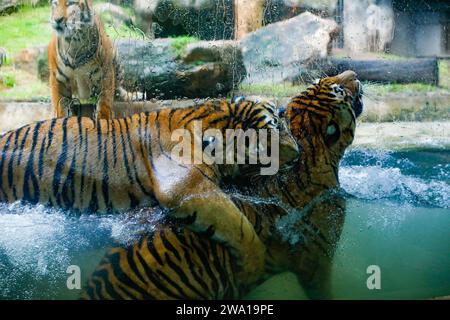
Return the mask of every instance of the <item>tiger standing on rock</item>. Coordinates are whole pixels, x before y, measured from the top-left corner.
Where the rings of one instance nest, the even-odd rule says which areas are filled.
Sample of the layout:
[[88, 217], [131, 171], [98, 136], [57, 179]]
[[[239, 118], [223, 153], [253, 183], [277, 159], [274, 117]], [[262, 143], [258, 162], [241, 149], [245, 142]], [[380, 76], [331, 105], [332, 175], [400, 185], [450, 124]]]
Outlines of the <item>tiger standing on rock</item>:
[[110, 119], [113, 100], [118, 86], [117, 80], [118, 70], [113, 44], [106, 34], [99, 17], [94, 15], [92, 0], [52, 0], [51, 24], [54, 30], [48, 49], [48, 55], [50, 75], [49, 79], [51, 90], [51, 100], [53, 116], [59, 118], [71, 115], [78, 115], [77, 104], [75, 98], [82, 102], [88, 102], [96, 105], [95, 117], [101, 119]]

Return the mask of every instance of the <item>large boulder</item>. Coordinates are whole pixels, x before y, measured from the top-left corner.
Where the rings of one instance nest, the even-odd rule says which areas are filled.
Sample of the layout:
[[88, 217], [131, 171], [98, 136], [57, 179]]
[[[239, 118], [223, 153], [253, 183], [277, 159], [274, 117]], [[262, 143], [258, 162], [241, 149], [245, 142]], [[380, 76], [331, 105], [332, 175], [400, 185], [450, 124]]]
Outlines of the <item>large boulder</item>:
[[145, 93], [146, 98], [170, 99], [187, 97], [192, 98], [215, 97], [225, 95], [238, 86], [245, 76], [245, 71], [240, 50], [234, 41], [201, 41], [180, 45], [179, 40], [169, 39], [157, 39], [153, 41], [125, 40], [117, 44], [119, 61], [123, 69], [123, 87], [128, 91], [137, 91]]
[[331, 49], [331, 44], [332, 40], [337, 34], [339, 30], [338, 26], [334, 20], [321, 18], [309, 12], [305, 12], [291, 19], [268, 25], [254, 32], [249, 34], [241, 40], [240, 45], [242, 52], [247, 73], [246, 83], [277, 83], [301, 77], [308, 74], [308, 70], [317, 62], [327, 56]]

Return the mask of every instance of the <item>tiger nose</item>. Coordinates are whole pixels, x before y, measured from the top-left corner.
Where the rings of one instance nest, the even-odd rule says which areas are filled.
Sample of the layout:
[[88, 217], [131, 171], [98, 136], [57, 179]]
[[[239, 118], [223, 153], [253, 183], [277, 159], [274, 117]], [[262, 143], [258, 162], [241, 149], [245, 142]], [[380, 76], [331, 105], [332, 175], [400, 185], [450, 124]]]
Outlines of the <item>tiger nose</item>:
[[64, 17], [58, 17], [60, 18], [55, 18], [54, 21], [56, 25], [61, 25], [64, 21]]

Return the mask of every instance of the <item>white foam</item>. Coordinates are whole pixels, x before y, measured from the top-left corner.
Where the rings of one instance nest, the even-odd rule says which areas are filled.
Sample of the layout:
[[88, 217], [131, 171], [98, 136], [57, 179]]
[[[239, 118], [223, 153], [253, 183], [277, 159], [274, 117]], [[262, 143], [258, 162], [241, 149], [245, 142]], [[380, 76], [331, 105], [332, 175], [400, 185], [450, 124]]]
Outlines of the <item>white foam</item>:
[[430, 180], [429, 181], [419, 178], [403, 175], [399, 168], [386, 168], [379, 166], [350, 166], [340, 168], [340, 179], [341, 187], [350, 194], [358, 198], [370, 200], [383, 199], [390, 199], [406, 203], [424, 204], [444, 208], [450, 208], [450, 185], [444, 181]]

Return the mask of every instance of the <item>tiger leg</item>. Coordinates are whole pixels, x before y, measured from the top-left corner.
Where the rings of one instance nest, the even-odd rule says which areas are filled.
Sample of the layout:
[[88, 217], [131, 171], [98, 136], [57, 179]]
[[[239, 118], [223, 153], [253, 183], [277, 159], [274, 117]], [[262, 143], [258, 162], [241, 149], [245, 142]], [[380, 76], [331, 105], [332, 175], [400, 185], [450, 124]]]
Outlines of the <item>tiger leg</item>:
[[101, 81], [101, 92], [98, 98], [96, 119], [104, 119], [109, 120], [111, 117], [111, 110], [115, 93], [115, 73], [112, 65], [107, 67]]
[[145, 233], [134, 242], [126, 245], [118, 245], [110, 249], [90, 277], [81, 296], [81, 299], [99, 300], [138, 299], [236, 299], [242, 296], [235, 277], [235, 266], [228, 250], [222, 245], [203, 236], [186, 229], [180, 230], [159, 224], [154, 233]]
[[70, 107], [72, 94], [69, 84], [58, 79], [57, 70], [53, 70], [55, 71], [50, 72], [49, 80], [51, 91], [51, 95], [52, 113], [53, 117], [60, 118], [68, 116], [68, 111]]
[[[342, 232], [345, 216], [345, 198], [338, 194], [331, 196], [326, 200], [315, 205], [308, 214], [302, 221], [302, 233], [306, 237], [304, 247], [299, 249], [299, 260], [293, 259], [295, 272], [300, 283], [309, 297], [313, 299], [328, 299], [332, 298], [331, 287], [331, 274], [333, 263], [334, 254]], [[315, 230], [311, 233], [309, 230]]]
[[177, 218], [186, 219], [192, 223], [187, 226], [195, 232], [206, 232], [212, 235], [212, 239], [216, 240], [224, 244], [230, 248], [232, 254], [236, 257], [241, 270], [238, 275], [239, 279], [248, 284], [252, 284], [258, 281], [262, 275], [264, 269], [265, 251], [265, 247], [256, 233], [252, 225], [245, 216], [226, 195], [220, 190], [215, 190], [207, 194], [193, 195], [183, 201], [179, 207], [174, 210], [173, 216]]
[[[247, 218], [224, 192], [212, 181], [208, 179], [199, 171], [195, 169], [182, 172], [172, 172], [171, 176], [183, 176], [182, 183], [173, 187], [173, 179], [161, 179], [154, 187], [156, 197], [162, 206], [171, 209], [171, 216], [186, 221], [189, 229], [195, 232], [206, 232], [211, 235], [212, 239], [220, 242], [227, 246], [235, 257], [240, 268], [238, 276], [241, 281], [246, 284], [252, 284], [259, 280], [264, 271], [265, 255], [265, 247], [255, 230], [253, 226]], [[152, 180], [156, 182], [157, 176]]]
[[331, 280], [332, 258], [328, 255], [326, 255], [321, 252], [313, 252], [315, 253], [310, 253], [305, 257], [301, 261], [296, 272], [297, 278], [300, 284], [309, 298], [312, 299], [332, 299], [331, 290]]

